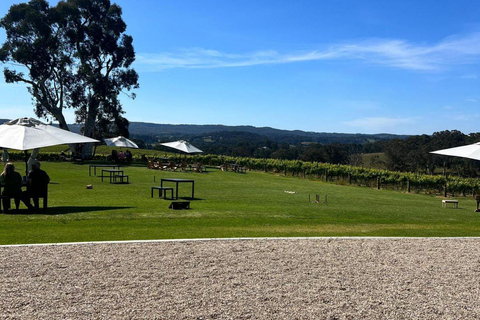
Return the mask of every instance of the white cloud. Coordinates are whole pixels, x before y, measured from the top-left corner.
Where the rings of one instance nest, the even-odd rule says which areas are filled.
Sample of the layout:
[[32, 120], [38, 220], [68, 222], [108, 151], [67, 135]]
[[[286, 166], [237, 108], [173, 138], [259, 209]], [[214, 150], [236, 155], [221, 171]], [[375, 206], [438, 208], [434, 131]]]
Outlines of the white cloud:
[[389, 132], [396, 131], [392, 129], [394, 129], [400, 126], [407, 126], [416, 124], [420, 118], [398, 118], [376, 117], [364, 117], [366, 118], [361, 118], [351, 121], [343, 122], [343, 124], [361, 129], [366, 132]]
[[456, 115], [453, 119], [459, 121], [473, 121], [477, 122], [480, 117], [480, 114], [476, 113], [474, 114], [460, 114]]
[[478, 103], [478, 100], [476, 99], [470, 98], [465, 99], [466, 102]]
[[475, 64], [479, 62], [480, 50], [480, 33], [473, 33], [463, 36], [452, 36], [434, 44], [416, 44], [403, 40], [393, 39], [373, 39], [348, 43], [333, 44], [325, 47], [327, 49], [302, 52], [280, 53], [275, 50], [266, 50], [243, 54], [222, 52], [217, 50], [198, 48], [183, 49], [176, 52], [150, 53], [138, 54], [136, 64], [152, 71], [157, 71], [170, 68], [213, 68], [236, 67], [272, 64], [282, 64], [306, 61], [337, 60], [360, 60], [368, 63], [385, 65], [396, 68], [423, 71], [440, 71], [455, 65], [466, 64]]

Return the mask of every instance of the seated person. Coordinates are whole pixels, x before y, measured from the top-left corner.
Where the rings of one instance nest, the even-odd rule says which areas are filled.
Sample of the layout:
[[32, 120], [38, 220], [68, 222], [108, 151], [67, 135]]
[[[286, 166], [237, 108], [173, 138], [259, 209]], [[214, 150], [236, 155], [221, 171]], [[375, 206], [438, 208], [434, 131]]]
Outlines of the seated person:
[[27, 180], [27, 190], [22, 193], [21, 199], [25, 204], [30, 211], [34, 208], [30, 202], [30, 198], [33, 198], [35, 210], [39, 210], [39, 197], [43, 197], [47, 195], [48, 189], [48, 184], [50, 181], [48, 174], [44, 171], [40, 169], [40, 161], [35, 161], [32, 165], [32, 170], [29, 172]]
[[4, 168], [4, 171], [0, 175], [0, 182], [3, 186], [2, 195], [9, 198], [2, 198], [3, 204], [4, 212], [7, 212], [10, 208], [10, 198], [14, 198], [16, 209], [17, 211], [19, 208], [20, 200], [22, 193], [21, 186], [22, 188], [22, 177], [19, 173], [15, 171], [15, 166], [11, 163], [7, 163]]
[[120, 150], [118, 153], [117, 158], [118, 156], [118, 162], [123, 163], [125, 159], [125, 155], [124, 155], [123, 151]]
[[128, 150], [126, 150], [125, 155], [125, 159], [127, 163], [131, 163], [132, 161], [132, 157], [133, 157], [131, 152]]

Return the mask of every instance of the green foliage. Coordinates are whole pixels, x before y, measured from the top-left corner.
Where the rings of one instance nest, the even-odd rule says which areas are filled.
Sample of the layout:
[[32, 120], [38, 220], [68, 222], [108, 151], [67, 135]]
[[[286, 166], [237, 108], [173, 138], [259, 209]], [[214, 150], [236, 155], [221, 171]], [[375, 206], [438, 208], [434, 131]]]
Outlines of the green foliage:
[[120, 134], [128, 137], [128, 121], [122, 116], [123, 112], [117, 96], [122, 92], [138, 88], [138, 74], [130, 67], [135, 58], [131, 37], [125, 34], [126, 26], [121, 17], [121, 8], [107, 0], [95, 0], [91, 1], [75, 0], [60, 1], [55, 7], [50, 7], [46, 0], [33, 0], [29, 2], [13, 5], [0, 23], [7, 35], [6, 40], [0, 50], [0, 60], [5, 63], [10, 62], [24, 67], [25, 73], [18, 67], [5, 69], [4, 74], [7, 83], [25, 83], [34, 100], [36, 116], [57, 119], [61, 128], [68, 128], [63, 114], [64, 108], [75, 108], [77, 123], [84, 123], [83, 131], [86, 136], [100, 138], [104, 135], [114, 136]]
[[[190, 163], [200, 163], [211, 166], [219, 166], [224, 164], [235, 163], [246, 167], [250, 170], [278, 173], [291, 176], [299, 176], [307, 178], [317, 178], [327, 181], [352, 184], [359, 186], [375, 187], [379, 183], [379, 187], [401, 191], [407, 191], [411, 188], [416, 192], [443, 194], [472, 194], [480, 189], [480, 180], [472, 178], [464, 178], [452, 175], [446, 177], [439, 175], [434, 175], [367, 168], [318, 162], [312, 162], [296, 160], [261, 159], [246, 157], [236, 157], [207, 154], [195, 155], [187, 155], [168, 152], [159, 152], [158, 150], [132, 149], [133, 161], [137, 163], [146, 163], [147, 158], [152, 159], [164, 157], [168, 157], [178, 162], [186, 161]], [[69, 148], [65, 146], [44, 147], [38, 156], [40, 161], [61, 161], [60, 152]], [[108, 161], [112, 148], [104, 146], [99, 146], [93, 159], [99, 161]], [[10, 151], [10, 160], [17, 161], [24, 159], [23, 152]]]
[[28, 85], [28, 89], [34, 100], [36, 114], [40, 117], [53, 116], [58, 120], [61, 128], [68, 128], [62, 113], [63, 109], [71, 106], [71, 98], [70, 94], [74, 80], [74, 75], [72, 71], [73, 55], [65, 41], [65, 33], [61, 26], [61, 22], [58, 15], [49, 8], [48, 2], [41, 0], [30, 1], [30, 2], [13, 5], [6, 16], [0, 20], [0, 27], [6, 30], [6, 40], [0, 50], [0, 59], [3, 63], [12, 62], [25, 68], [13, 68], [5, 67], [4, 72], [5, 80], [8, 84], [22, 82]]
[[468, 177], [475, 176], [480, 169], [480, 163], [474, 160], [443, 156], [430, 154], [431, 151], [455, 147], [477, 142], [479, 138], [479, 134], [474, 134], [466, 135], [456, 130], [450, 131], [446, 131], [436, 132], [431, 136], [426, 135], [412, 136], [406, 139], [394, 139], [383, 143], [383, 149], [387, 158], [386, 164], [388, 169], [398, 171], [405, 171], [414, 172], [418, 171], [431, 174], [434, 173], [436, 168], [449, 169], [455, 171], [457, 175]]
[[237, 163], [246, 166], [251, 170], [257, 170], [281, 173], [294, 176], [299, 176], [315, 178], [322, 178], [329, 181], [344, 181], [348, 178], [348, 183], [352, 183], [356, 185], [373, 186], [377, 184], [378, 177], [382, 188], [392, 188], [399, 190], [408, 191], [408, 187], [415, 187], [415, 192], [436, 193], [441, 193], [445, 192], [445, 185], [447, 193], [455, 194], [459, 192], [463, 194], [467, 193], [471, 194], [480, 189], [480, 180], [476, 179], [451, 176], [447, 178], [437, 175], [432, 175], [375, 169], [364, 168], [347, 165], [339, 165], [326, 163], [285, 160], [244, 158], [228, 157], [212, 155], [205, 156], [201, 155], [193, 157], [198, 161], [206, 164], [218, 166], [224, 163]]

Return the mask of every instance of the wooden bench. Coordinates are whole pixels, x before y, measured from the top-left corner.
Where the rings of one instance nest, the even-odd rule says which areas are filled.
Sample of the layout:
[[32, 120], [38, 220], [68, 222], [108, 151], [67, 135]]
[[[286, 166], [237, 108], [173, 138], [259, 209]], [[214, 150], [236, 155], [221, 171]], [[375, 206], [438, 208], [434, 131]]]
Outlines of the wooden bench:
[[171, 203], [169, 207], [169, 208], [175, 210], [190, 209], [190, 202], [188, 201], [177, 202], [176, 201]]
[[447, 204], [451, 203], [453, 204], [453, 208], [458, 208], [458, 200], [453, 200], [453, 199], [451, 200], [442, 200], [442, 207], [447, 207]]
[[[45, 211], [48, 207], [48, 184], [47, 184], [44, 191], [40, 194], [38, 194], [30, 196], [30, 199], [32, 199], [35, 210], [40, 210], [39, 201], [41, 197], [43, 200], [43, 208]], [[0, 211], [2, 210], [2, 206], [3, 206], [2, 200], [5, 199], [9, 198], [9, 202], [10, 200], [15, 198], [1, 195], [0, 196]], [[1, 193], [1, 189], [0, 187], [0, 191]]]
[[[0, 195], [0, 212], [2, 211], [2, 207], [4, 203], [5, 200], [5, 202], [10, 201], [10, 203], [12, 199], [16, 199], [13, 197], [8, 196]], [[3, 211], [4, 213], [6, 212], [5, 207], [3, 207]], [[20, 198], [18, 198], [18, 206], [20, 202]], [[15, 203], [16, 208], [17, 210], [17, 203]]]
[[155, 190], [159, 190], [159, 195], [160, 199], [162, 196], [165, 200], [166, 199], [167, 193], [167, 191], [169, 191], [171, 192], [170, 199], [173, 200], [173, 187], [163, 187], [153, 186], [155, 187], [151, 187], [151, 197], [153, 198], [154, 189]]

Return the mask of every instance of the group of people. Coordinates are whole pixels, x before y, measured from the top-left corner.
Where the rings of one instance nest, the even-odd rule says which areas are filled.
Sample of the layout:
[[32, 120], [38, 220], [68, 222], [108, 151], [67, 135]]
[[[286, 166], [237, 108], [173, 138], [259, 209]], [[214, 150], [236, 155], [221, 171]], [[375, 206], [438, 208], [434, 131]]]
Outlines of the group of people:
[[[16, 210], [19, 210], [20, 200], [25, 204], [30, 212], [39, 209], [39, 203], [38, 198], [46, 195], [49, 181], [51, 180], [45, 171], [40, 169], [40, 163], [38, 160], [34, 160], [31, 164], [31, 170], [28, 174], [26, 182], [27, 190], [22, 191], [23, 180], [21, 174], [15, 171], [15, 166], [11, 162], [6, 163], [3, 171], [0, 175], [0, 182], [3, 186], [2, 197], [4, 213], [10, 209], [10, 201], [13, 197], [15, 204]], [[32, 198], [35, 206], [32, 207], [31, 200]]]
[[127, 149], [125, 152], [125, 153], [121, 150], [118, 152], [114, 149], [111, 154], [112, 161], [116, 162], [117, 163], [122, 163], [126, 162], [127, 163], [131, 163], [132, 161], [132, 153]]

